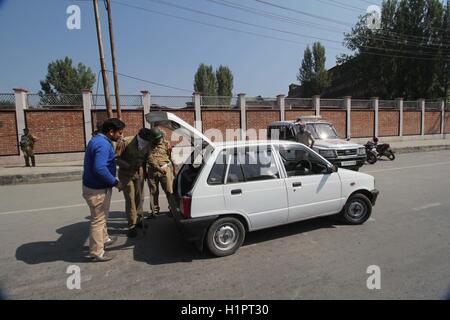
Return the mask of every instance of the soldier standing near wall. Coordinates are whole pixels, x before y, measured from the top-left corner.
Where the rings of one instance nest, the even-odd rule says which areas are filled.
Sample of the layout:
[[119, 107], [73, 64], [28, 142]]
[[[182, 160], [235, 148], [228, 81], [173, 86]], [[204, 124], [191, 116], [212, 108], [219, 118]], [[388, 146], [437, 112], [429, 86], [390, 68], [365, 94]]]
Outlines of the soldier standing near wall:
[[147, 160], [150, 148], [150, 129], [142, 128], [136, 136], [124, 138], [123, 140], [119, 141], [116, 147], [117, 163], [119, 167], [118, 178], [122, 185], [125, 199], [125, 206], [128, 222], [128, 229], [127, 236], [133, 238], [137, 236], [137, 227], [142, 225], [141, 221], [143, 214], [144, 188], [146, 160]]
[[171, 148], [168, 142], [164, 140], [163, 136], [164, 136], [163, 132], [157, 128], [151, 128], [152, 146], [147, 161], [149, 165], [147, 175], [150, 192], [150, 205], [153, 217], [154, 216], [159, 213], [160, 209], [159, 204], [159, 185], [160, 183], [165, 193], [170, 207], [174, 208], [172, 204], [173, 200], [172, 196], [173, 190], [173, 163], [171, 159]]
[[29, 129], [25, 128], [24, 130], [23, 128], [24, 135], [21, 136], [20, 145], [21, 150], [22, 150], [25, 161], [26, 166], [30, 168], [30, 157], [31, 159], [31, 163], [34, 168], [35, 166], [34, 144], [34, 143], [38, 141], [38, 139], [33, 135], [29, 133]]

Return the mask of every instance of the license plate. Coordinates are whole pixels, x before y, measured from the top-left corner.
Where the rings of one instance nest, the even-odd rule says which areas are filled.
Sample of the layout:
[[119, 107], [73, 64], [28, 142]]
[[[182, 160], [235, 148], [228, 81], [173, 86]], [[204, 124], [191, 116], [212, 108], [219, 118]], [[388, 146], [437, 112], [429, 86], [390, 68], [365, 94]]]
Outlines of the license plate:
[[356, 161], [342, 161], [341, 164], [343, 166], [352, 166], [356, 165]]

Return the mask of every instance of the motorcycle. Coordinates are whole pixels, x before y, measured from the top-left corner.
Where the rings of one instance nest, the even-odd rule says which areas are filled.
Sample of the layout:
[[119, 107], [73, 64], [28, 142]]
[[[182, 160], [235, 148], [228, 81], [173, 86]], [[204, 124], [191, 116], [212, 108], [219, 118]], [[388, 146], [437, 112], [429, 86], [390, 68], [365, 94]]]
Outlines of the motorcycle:
[[395, 159], [395, 155], [393, 150], [391, 149], [389, 144], [385, 143], [381, 144], [378, 144], [376, 145], [377, 157], [380, 158], [383, 156], [386, 156], [389, 160], [393, 161]]
[[366, 160], [369, 164], [373, 164], [377, 162], [378, 156], [377, 147], [375, 143], [369, 140], [365, 145], [364, 144], [366, 150], [367, 160]]

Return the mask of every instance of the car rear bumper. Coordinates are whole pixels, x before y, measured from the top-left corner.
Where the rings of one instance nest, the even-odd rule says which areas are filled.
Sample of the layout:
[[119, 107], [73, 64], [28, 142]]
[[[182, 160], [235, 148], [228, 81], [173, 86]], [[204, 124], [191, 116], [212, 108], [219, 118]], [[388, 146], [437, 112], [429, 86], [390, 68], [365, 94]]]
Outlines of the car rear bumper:
[[216, 220], [220, 216], [216, 215], [196, 218], [191, 218], [187, 219], [183, 217], [180, 211], [178, 211], [173, 213], [174, 220], [179, 228], [180, 228], [183, 235], [187, 241], [192, 242], [196, 245], [199, 250], [203, 250], [203, 241], [207, 231], [212, 222]]
[[372, 195], [371, 200], [372, 206], [375, 206], [375, 204], [377, 200], [379, 193], [380, 193], [378, 189], [374, 189], [370, 191]]

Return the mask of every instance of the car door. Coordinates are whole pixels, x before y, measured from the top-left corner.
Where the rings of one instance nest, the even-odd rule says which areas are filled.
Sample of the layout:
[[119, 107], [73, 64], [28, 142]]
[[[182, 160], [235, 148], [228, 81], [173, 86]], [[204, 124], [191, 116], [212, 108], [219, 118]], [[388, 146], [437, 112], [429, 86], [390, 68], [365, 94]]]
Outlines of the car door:
[[341, 204], [341, 182], [338, 173], [330, 170], [330, 164], [310, 149], [301, 144], [286, 144], [278, 146], [279, 155], [284, 167], [285, 175], [285, 183], [287, 192], [289, 212], [288, 219], [289, 222], [296, 221], [318, 216], [337, 213]]
[[228, 160], [229, 165], [228, 168], [224, 188], [225, 199], [227, 211], [231, 213], [238, 213], [246, 216], [250, 222], [252, 230], [260, 229], [286, 223], [288, 216], [288, 206], [285, 183], [280, 174], [271, 146], [268, 145], [255, 148], [250, 147], [229, 149]]

